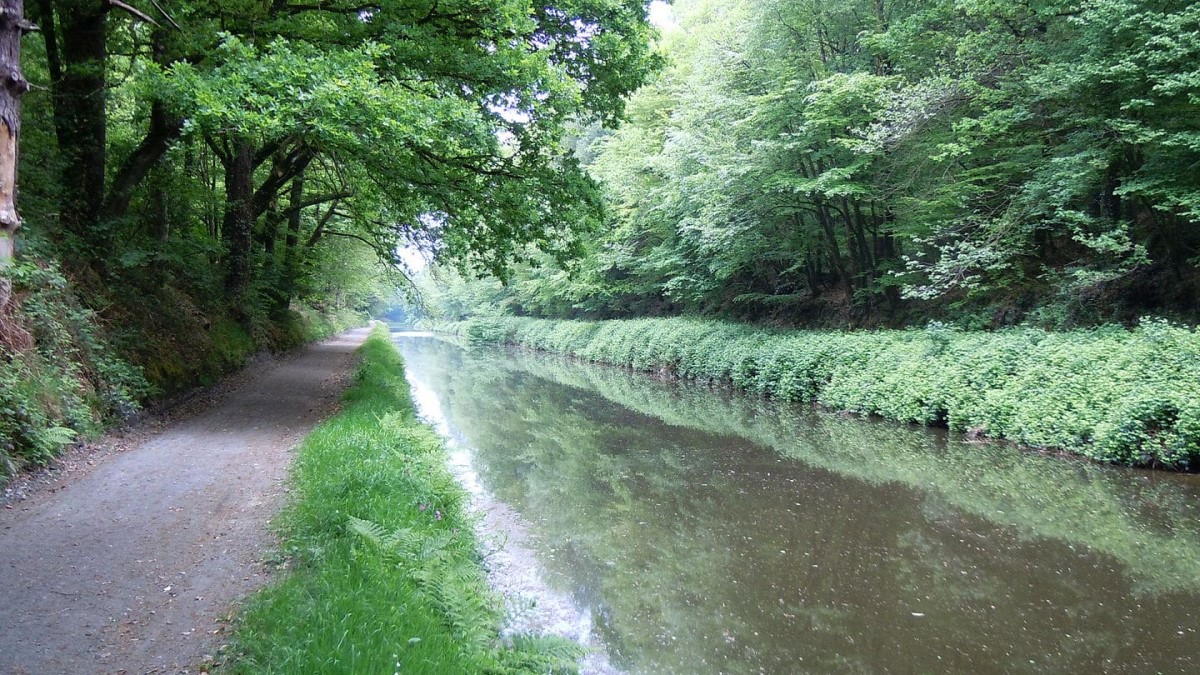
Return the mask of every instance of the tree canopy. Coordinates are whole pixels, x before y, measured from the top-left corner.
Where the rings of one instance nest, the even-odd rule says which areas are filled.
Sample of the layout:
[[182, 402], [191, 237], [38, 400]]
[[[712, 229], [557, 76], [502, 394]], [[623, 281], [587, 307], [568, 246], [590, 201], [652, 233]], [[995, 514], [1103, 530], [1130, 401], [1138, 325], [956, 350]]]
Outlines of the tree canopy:
[[559, 142], [565, 125], [593, 122], [611, 127], [623, 116], [624, 98], [658, 66], [641, 0], [573, 0], [538, 4], [508, 0], [447, 0], [313, 3], [206, 1], [165, 5], [86, 0], [44, 0], [35, 5], [41, 40], [26, 39], [35, 79], [47, 87], [28, 98], [29, 116], [54, 128], [54, 139], [32, 134], [24, 146], [32, 238], [106, 283], [154, 263], [169, 263], [195, 279], [197, 262], [181, 252], [203, 250], [223, 281], [224, 294], [240, 303], [257, 294], [284, 308], [319, 246], [359, 246], [394, 264], [398, 246], [421, 246], [457, 264], [503, 277], [528, 246], [563, 258], [600, 218], [596, 186]]
[[697, 312], [792, 322], [903, 323], [933, 316], [962, 318], [973, 325], [994, 326], [1032, 318], [1055, 326], [1131, 319], [1146, 311], [1195, 317], [1200, 306], [1200, 176], [1195, 169], [1200, 159], [1200, 11], [1194, 3], [1168, 0], [1048, 0], [997, 3], [990, 0], [680, 0], [673, 5], [680, 24], [661, 41], [670, 66], [633, 96], [628, 105], [630, 123], [615, 131], [579, 131], [578, 154], [604, 186], [612, 225], [571, 274], [530, 273], [501, 294], [516, 310], [535, 314], [609, 316]]

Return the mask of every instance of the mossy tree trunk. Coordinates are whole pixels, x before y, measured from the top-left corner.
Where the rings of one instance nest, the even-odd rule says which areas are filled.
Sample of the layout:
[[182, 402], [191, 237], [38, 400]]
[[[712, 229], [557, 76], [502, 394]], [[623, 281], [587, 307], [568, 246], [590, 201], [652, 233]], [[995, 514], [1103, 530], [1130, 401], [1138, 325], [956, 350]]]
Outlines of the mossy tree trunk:
[[240, 300], [250, 285], [251, 276], [252, 235], [254, 219], [251, 202], [253, 198], [253, 147], [248, 141], [237, 140], [232, 145], [225, 168], [226, 205], [222, 228], [222, 237], [226, 243], [227, 259], [225, 284], [227, 294], [234, 300]]

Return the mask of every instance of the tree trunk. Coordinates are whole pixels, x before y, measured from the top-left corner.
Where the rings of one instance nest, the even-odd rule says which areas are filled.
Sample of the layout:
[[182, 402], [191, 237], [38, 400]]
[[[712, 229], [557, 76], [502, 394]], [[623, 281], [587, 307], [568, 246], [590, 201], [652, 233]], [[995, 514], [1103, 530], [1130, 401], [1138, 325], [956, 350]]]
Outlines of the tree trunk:
[[224, 217], [222, 223], [222, 237], [225, 242], [227, 251], [225, 287], [230, 298], [239, 299], [244, 296], [251, 279], [252, 232], [254, 219], [252, 215], [253, 179], [253, 148], [248, 141], [238, 140], [233, 145], [233, 150], [225, 169], [225, 181], [226, 200]]
[[[168, 112], [165, 102], [155, 99], [151, 105], [147, 133], [139, 145], [126, 159], [114, 177], [104, 201], [100, 214], [101, 220], [113, 220], [121, 218], [126, 214], [134, 191], [143, 181], [182, 132], [183, 120]], [[153, 37], [152, 48], [154, 63], [163, 68], [171, 63], [167, 53], [165, 29], [156, 29]]]
[[290, 269], [295, 251], [298, 245], [301, 226], [303, 209], [299, 207], [304, 191], [304, 174], [302, 172], [295, 177], [291, 186], [291, 192], [289, 206], [287, 234], [285, 240], [285, 250], [284, 254], [285, 266]]
[[107, 242], [91, 230], [98, 221], [104, 200], [106, 149], [106, 82], [107, 44], [106, 21], [109, 5], [93, 0], [69, 0], [58, 3], [61, 67], [61, 79], [53, 83], [56, 112], [56, 130], [64, 162], [62, 186], [64, 193], [62, 219], [66, 229], [90, 243], [103, 245]]
[[0, 0], [0, 268], [9, 267], [15, 255], [15, 234], [21, 223], [16, 206], [17, 184], [18, 143], [20, 128], [20, 98], [29, 88], [20, 66], [20, 38], [31, 26], [24, 18], [23, 0]]

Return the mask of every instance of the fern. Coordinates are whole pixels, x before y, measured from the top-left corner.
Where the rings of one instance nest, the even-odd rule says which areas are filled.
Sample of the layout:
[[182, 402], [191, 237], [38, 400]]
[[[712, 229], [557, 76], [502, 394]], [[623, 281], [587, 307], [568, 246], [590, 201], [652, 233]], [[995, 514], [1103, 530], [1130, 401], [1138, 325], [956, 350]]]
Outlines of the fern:
[[348, 520], [347, 527], [351, 532], [360, 536], [378, 546], [382, 546], [387, 533], [382, 526], [376, 523], [350, 516]]
[[59, 426], [54, 426], [42, 430], [39, 434], [39, 440], [49, 446], [65, 446], [74, 442], [78, 435], [76, 431], [70, 428]]
[[579, 672], [578, 660], [588, 651], [579, 644], [566, 638], [555, 636], [535, 636], [522, 634], [513, 636], [509, 648], [501, 652], [496, 673], [527, 673], [532, 672], [562, 674], [574, 674]]

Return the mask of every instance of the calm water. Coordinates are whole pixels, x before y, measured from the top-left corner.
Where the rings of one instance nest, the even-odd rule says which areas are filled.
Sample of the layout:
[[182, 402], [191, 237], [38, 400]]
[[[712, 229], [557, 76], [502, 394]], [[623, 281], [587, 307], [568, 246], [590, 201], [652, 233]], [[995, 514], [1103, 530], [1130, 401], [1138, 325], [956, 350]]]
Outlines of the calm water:
[[1195, 477], [1113, 469], [963, 441], [926, 429], [853, 419], [553, 357], [498, 349], [463, 349], [431, 337], [397, 337], [425, 408], [450, 438], [474, 491], [502, 511], [513, 533], [517, 573], [537, 578], [524, 588], [562, 618], [557, 632], [582, 639], [603, 651], [586, 667], [635, 673], [956, 672], [1200, 672], [1200, 481]]

